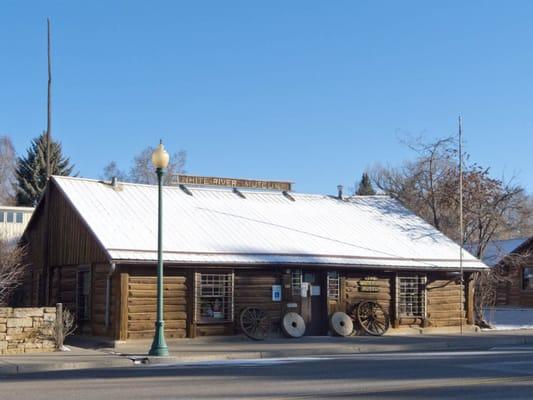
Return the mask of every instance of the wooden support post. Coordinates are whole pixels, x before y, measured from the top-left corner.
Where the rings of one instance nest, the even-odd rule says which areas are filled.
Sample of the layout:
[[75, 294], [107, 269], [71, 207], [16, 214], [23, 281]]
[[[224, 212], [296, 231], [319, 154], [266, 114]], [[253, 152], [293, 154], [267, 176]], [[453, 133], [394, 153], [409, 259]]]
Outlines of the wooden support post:
[[196, 293], [196, 270], [193, 270], [187, 273], [187, 303], [186, 307], [187, 313], [187, 337], [191, 338], [195, 338], [197, 336], [196, 329], [195, 305]]
[[396, 329], [400, 327], [400, 320], [398, 316], [398, 290], [397, 283], [398, 279], [397, 277], [397, 273], [393, 273], [391, 277], [390, 291], [391, 305], [391, 323], [392, 327]]
[[343, 275], [339, 275], [339, 310], [343, 312], [348, 312], [347, 308], [347, 304], [346, 281], [346, 277]]
[[129, 273], [120, 273], [120, 300], [119, 311], [120, 309], [119, 320], [120, 322], [118, 336], [119, 340], [123, 341], [127, 340], [128, 336], [128, 307], [129, 285]]
[[466, 306], [466, 310], [467, 324], [469, 325], [473, 325], [475, 324], [474, 295], [475, 297], [474, 274], [470, 273], [467, 277], [467, 284], [465, 288], [467, 293], [465, 297], [467, 302]]
[[59, 341], [55, 344], [57, 349], [61, 349], [64, 345], [63, 340], [64, 336], [64, 332], [62, 332], [64, 328], [63, 319], [63, 304], [61, 303], [57, 303], [56, 306], [56, 324], [57, 328], [61, 330], [60, 334], [56, 335], [56, 340], [58, 340]]

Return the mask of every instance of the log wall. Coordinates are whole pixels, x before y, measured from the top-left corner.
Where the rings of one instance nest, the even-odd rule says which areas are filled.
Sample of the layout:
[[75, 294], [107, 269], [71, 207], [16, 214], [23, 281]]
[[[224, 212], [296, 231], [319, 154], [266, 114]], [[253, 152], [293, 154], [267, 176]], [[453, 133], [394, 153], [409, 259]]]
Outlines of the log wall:
[[[126, 282], [127, 293], [121, 292], [121, 301], [127, 303], [126, 314], [120, 317], [127, 318], [127, 322], [121, 322], [121, 329], [127, 332], [121, 332], [122, 338], [133, 339], [150, 338], [154, 336], [157, 304], [155, 266], [152, 274], [148, 274], [145, 268], [140, 268], [130, 267]], [[188, 294], [187, 277], [184, 271], [167, 268], [165, 272], [163, 294], [164, 304], [165, 338], [181, 338], [186, 337], [187, 327], [187, 298]]]
[[273, 271], [235, 271], [234, 291], [235, 317], [235, 328], [236, 332], [240, 332], [240, 326], [239, 317], [242, 310], [247, 307], [258, 307], [267, 312], [271, 320], [274, 332], [280, 332], [280, 324], [282, 313], [282, 301], [278, 302], [272, 301], [272, 285], [281, 285], [281, 273]]
[[[438, 275], [434, 274], [429, 274], [427, 282], [427, 322], [430, 327], [438, 327], [459, 326], [461, 323], [466, 324], [466, 311], [465, 307], [466, 295], [466, 290], [461, 294], [461, 286], [459, 281], [454, 278], [448, 278], [443, 274]], [[465, 279], [465, 290], [467, 287], [467, 282]]]
[[[346, 312], [350, 312], [354, 307], [358, 303], [365, 300], [370, 300], [378, 302], [385, 310], [389, 315], [393, 315], [391, 289], [391, 279], [393, 279], [391, 275], [377, 274], [373, 272], [351, 272], [345, 273], [344, 280], [344, 291], [346, 308]], [[375, 292], [368, 292], [362, 291], [361, 287], [367, 287], [369, 286], [374, 286], [379, 290]], [[360, 282], [370, 282], [364, 279], [369, 276], [376, 277], [377, 281], [372, 281], [374, 285], [366, 284]]]

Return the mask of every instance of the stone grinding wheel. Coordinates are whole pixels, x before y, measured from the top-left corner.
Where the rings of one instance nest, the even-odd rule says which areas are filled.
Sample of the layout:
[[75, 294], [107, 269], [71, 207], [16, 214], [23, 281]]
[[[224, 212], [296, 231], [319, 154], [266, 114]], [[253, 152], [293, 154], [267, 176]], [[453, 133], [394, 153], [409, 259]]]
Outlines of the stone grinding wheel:
[[352, 320], [346, 313], [342, 312], [335, 312], [330, 319], [330, 324], [331, 328], [336, 335], [345, 337], [351, 335], [354, 329], [354, 325]]
[[294, 338], [298, 338], [304, 335], [306, 327], [304, 319], [297, 313], [293, 312], [289, 312], [284, 315], [282, 322], [282, 329], [285, 334], [289, 337]]

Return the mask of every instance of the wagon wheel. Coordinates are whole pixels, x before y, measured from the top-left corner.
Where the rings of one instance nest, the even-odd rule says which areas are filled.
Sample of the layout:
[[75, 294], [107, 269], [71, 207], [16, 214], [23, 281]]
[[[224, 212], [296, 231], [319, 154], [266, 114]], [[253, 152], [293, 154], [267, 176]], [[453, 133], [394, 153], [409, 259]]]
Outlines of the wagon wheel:
[[263, 340], [267, 338], [269, 334], [271, 329], [271, 325], [270, 320], [266, 313], [262, 309], [254, 307], [247, 307], [241, 312], [240, 317], [240, 325], [243, 332], [246, 336], [254, 340]]
[[389, 329], [389, 318], [383, 307], [376, 302], [372, 301], [364, 301], [359, 303], [356, 310], [357, 320], [362, 329], [368, 334], [374, 336], [381, 336]]

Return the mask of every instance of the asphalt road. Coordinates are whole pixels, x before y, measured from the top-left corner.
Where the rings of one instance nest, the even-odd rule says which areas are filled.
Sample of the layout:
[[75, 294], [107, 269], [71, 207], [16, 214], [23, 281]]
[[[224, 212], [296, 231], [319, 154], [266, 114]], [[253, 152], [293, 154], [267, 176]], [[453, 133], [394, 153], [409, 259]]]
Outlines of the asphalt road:
[[352, 399], [533, 399], [533, 347], [510, 347], [487, 351], [379, 354], [274, 360], [254, 360], [161, 366], [147, 366], [79, 371], [55, 372], [0, 377], [0, 400], [81, 399], [109, 400], [162, 399]]

